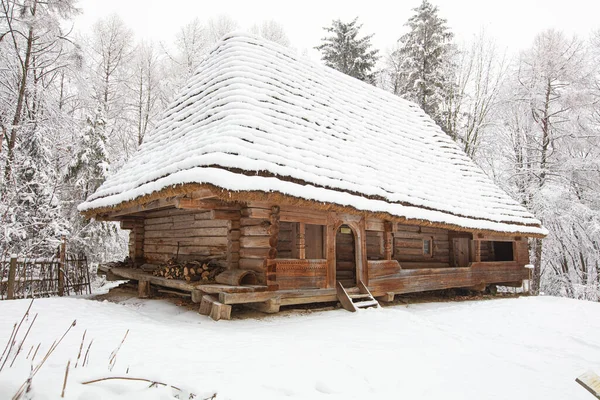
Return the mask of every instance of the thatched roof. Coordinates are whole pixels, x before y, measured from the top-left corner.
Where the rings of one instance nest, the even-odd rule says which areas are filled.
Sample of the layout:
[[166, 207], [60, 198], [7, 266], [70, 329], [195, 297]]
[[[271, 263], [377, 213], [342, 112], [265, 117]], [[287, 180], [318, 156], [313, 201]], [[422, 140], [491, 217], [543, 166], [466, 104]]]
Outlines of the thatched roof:
[[181, 185], [205, 184], [235, 192], [246, 191], [276, 193], [301, 199], [389, 215], [476, 230], [542, 235], [547, 232], [533, 216], [491, 181], [419, 107], [396, 96], [298, 56], [292, 51], [260, 38], [242, 34], [231, 34], [223, 39], [209, 54], [134, 156], [78, 208], [89, 215], [95, 210], [123, 207], [138, 199]]

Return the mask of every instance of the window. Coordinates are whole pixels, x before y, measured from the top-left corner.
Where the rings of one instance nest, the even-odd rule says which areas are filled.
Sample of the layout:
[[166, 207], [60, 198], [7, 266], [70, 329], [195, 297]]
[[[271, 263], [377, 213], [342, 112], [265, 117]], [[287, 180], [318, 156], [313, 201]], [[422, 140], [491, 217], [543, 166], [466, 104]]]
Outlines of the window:
[[423, 239], [423, 254], [424, 256], [433, 257], [433, 237], [429, 237], [431, 238], [427, 238]]
[[480, 247], [481, 261], [485, 262], [504, 261], [514, 261], [513, 242], [495, 241], [480, 241]]
[[505, 242], [493, 241], [493, 249], [495, 261], [514, 261], [513, 250], [513, 242]]

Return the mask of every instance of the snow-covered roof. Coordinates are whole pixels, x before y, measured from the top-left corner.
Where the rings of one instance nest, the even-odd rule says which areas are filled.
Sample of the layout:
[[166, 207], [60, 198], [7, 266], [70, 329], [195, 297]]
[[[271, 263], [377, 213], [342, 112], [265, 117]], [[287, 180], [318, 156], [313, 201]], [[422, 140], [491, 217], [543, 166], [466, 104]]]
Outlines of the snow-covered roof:
[[83, 212], [109, 207], [118, 207], [138, 198], [177, 185], [192, 183], [210, 184], [231, 191], [266, 191], [363, 210], [477, 230], [544, 235], [546, 231], [537, 219], [491, 181], [477, 165], [415, 104], [336, 71], [298, 56], [290, 50], [258, 37], [236, 33], [227, 36], [214, 47], [134, 156], [78, 208]]

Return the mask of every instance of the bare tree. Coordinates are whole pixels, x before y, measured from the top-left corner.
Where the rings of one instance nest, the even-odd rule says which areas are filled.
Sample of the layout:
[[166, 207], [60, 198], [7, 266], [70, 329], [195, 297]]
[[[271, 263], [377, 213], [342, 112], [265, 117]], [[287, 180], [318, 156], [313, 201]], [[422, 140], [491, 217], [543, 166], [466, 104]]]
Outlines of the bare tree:
[[475, 158], [486, 130], [494, 121], [493, 112], [497, 105], [503, 77], [506, 73], [508, 64], [504, 55], [500, 54], [494, 41], [482, 30], [469, 47], [457, 52], [456, 68], [452, 71], [454, 76], [454, 82], [443, 104], [443, 110], [445, 130], [453, 139], [461, 144], [464, 150], [470, 157]]
[[151, 126], [160, 106], [161, 90], [161, 77], [164, 72], [162, 60], [153, 43], [141, 43], [137, 47], [134, 63], [133, 80], [128, 84], [133, 95], [132, 100], [136, 118], [137, 144], [141, 145], [147, 132]]
[[268, 20], [263, 22], [259, 25], [254, 25], [250, 30], [251, 33], [258, 35], [266, 39], [286, 47], [290, 47], [290, 42], [284, 29], [282, 25], [277, 22], [273, 20]]

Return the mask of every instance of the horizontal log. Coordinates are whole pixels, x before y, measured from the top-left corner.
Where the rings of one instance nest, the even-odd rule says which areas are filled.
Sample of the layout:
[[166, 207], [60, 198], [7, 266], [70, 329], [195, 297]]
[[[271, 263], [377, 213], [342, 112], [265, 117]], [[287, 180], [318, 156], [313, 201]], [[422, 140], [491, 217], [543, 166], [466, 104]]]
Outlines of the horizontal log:
[[144, 225], [143, 219], [127, 219], [129, 220], [124, 220], [120, 222], [120, 229], [127, 230], [129, 230], [137, 228]]
[[270, 236], [242, 236], [240, 239], [240, 246], [243, 248], [271, 248], [270, 240]]
[[230, 225], [231, 222], [226, 220], [199, 220], [193, 219], [188, 221], [182, 222], [172, 222], [157, 224], [151, 224], [145, 226], [145, 232], [154, 231], [177, 230], [185, 229], [204, 228], [231, 228]]
[[384, 232], [385, 228], [384, 222], [383, 220], [367, 218], [366, 223], [366, 230], [369, 231], [373, 231]]
[[248, 207], [246, 208], [242, 208], [241, 213], [242, 217], [258, 219], [269, 219], [271, 215], [271, 209], [257, 208], [252, 208]]
[[210, 212], [211, 219], [213, 219], [220, 220], [218, 219], [227, 220], [238, 220], [240, 217], [240, 212], [238, 211], [228, 211], [218, 210], [214, 210]]
[[433, 234], [427, 234], [410, 232], [399, 231], [392, 234], [395, 240], [402, 239], [400, 240], [409, 239], [420, 239], [420, 240], [433, 238], [434, 241], [448, 241], [449, 239], [447, 235]]
[[194, 286], [184, 281], [168, 279], [160, 277], [156, 277], [150, 274], [145, 273], [138, 269], [126, 268], [113, 268], [109, 270], [112, 274], [122, 278], [140, 281], [140, 280], [149, 282], [149, 283], [161, 286], [168, 287], [189, 292], [193, 291]]
[[239, 252], [241, 258], [245, 258], [262, 259], [266, 258], [268, 256], [270, 248], [241, 248]]
[[326, 276], [296, 277], [280, 277], [278, 274], [277, 278], [277, 282], [279, 285], [280, 290], [297, 289], [301, 289], [326, 288], [327, 285]]
[[368, 261], [368, 269], [369, 279], [395, 274], [400, 272], [401, 268], [400, 264], [395, 260], [385, 260], [383, 261]]
[[234, 210], [239, 210], [240, 206], [236, 204], [227, 204], [220, 201], [202, 199], [200, 198], [196, 199], [186, 198], [180, 198], [176, 200], [175, 205], [176, 208], [184, 209], [201, 210], [227, 210], [225, 211]]
[[167, 217], [175, 216], [188, 215], [191, 213], [198, 213], [193, 211], [187, 210], [182, 210], [174, 208], [167, 208], [169, 209], [153, 210], [147, 211], [142, 215], [146, 219], [151, 219]]
[[179, 248], [179, 254], [197, 254], [207, 256], [221, 256], [225, 255], [227, 251], [226, 247], [210, 246], [184, 246], [157, 244], [145, 244], [143, 248], [144, 253], [158, 253], [175, 254]]
[[266, 268], [265, 267], [265, 261], [261, 259], [240, 258], [239, 263], [239, 268], [242, 269], [248, 269], [257, 272], [264, 272]]
[[402, 262], [400, 266], [404, 269], [428, 268], [449, 268], [450, 264], [449, 263], [439, 262]]
[[488, 241], [492, 242], [494, 241], [507, 242], [505, 241], [512, 242], [519, 242], [523, 241], [526, 242], [528, 238], [521, 236], [510, 236], [490, 235], [481, 233], [477, 233], [479, 234], [474, 235], [473, 240]]
[[401, 266], [405, 262], [440, 262], [449, 263], [449, 259], [448, 255], [439, 255], [435, 253], [433, 257], [421, 255], [417, 255], [401, 254], [395, 251], [394, 254], [394, 259], [400, 262]]
[[272, 225], [262, 224], [259, 225], [245, 226], [240, 229], [241, 234], [244, 236], [270, 236], [272, 233], [277, 231], [277, 228]]
[[397, 224], [396, 229], [397, 232], [419, 232], [421, 228], [420, 226], [414, 225]]
[[350, 261], [339, 261], [339, 259], [336, 263], [336, 269], [341, 270], [354, 270], [356, 269], [356, 265], [354, 262]]
[[180, 246], [190, 245], [199, 246], [228, 246], [228, 241], [226, 236], [218, 237], [199, 237], [183, 236], [181, 237], [146, 237], [144, 243], [147, 244], [164, 244], [175, 245], [179, 242]]
[[298, 212], [286, 212], [280, 212], [280, 221], [285, 222], [295, 222], [308, 224], [315, 225], [327, 225], [327, 216], [317, 215], [308, 213]]
[[423, 240], [421, 239], [396, 239], [394, 242], [394, 246], [397, 248], [418, 248], [422, 249], [423, 247]]
[[281, 295], [276, 291], [266, 291], [264, 292], [236, 293], [219, 293], [219, 301], [224, 304], [241, 304], [266, 301], [273, 298], [279, 297]]
[[281, 297], [277, 297], [268, 300], [264, 302], [256, 303], [247, 303], [246, 306], [258, 311], [261, 312], [270, 314], [279, 312], [281, 304]]
[[268, 223], [270, 222], [266, 219], [255, 219], [246, 217], [242, 217], [241, 219], [240, 217], [240, 227], [251, 226], [259, 225]]
[[228, 232], [228, 228], [224, 227], [220, 227], [216, 228], [202, 228], [184, 229], [176, 230], [154, 231], [147, 231], [145, 234], [145, 238], [175, 238], [198, 237], [227, 237]]
[[488, 266], [476, 268], [455, 268], [403, 270], [393, 278], [388, 277], [381, 279], [369, 279], [369, 288], [376, 293], [386, 292], [405, 293], [452, 288], [469, 287], [482, 284], [482, 282], [488, 284], [503, 282], [519, 281], [527, 278], [527, 270], [516, 265], [504, 265], [500, 267]]
[[256, 274], [252, 271], [240, 269], [234, 269], [230, 270], [227, 270], [223, 272], [215, 277], [215, 281], [218, 283], [230, 285], [235, 286], [240, 286], [245, 284], [252, 285], [256, 285], [257, 281]]

